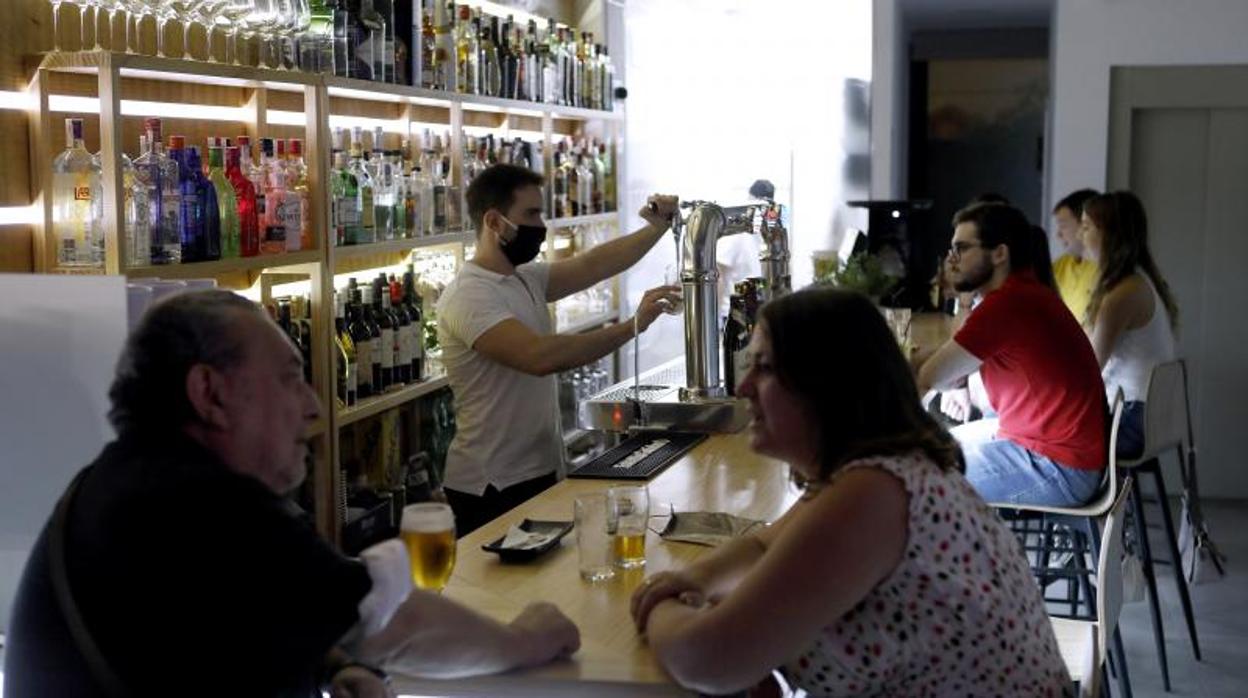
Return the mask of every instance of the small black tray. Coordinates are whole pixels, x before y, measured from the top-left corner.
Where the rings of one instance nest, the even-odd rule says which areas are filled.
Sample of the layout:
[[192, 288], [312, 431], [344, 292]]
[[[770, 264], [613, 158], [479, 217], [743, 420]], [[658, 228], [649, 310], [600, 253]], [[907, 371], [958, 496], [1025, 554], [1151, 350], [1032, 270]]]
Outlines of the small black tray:
[[501, 562], [508, 563], [528, 562], [560, 545], [562, 538], [568, 534], [574, 527], [574, 523], [570, 521], [554, 521], [534, 520], [525, 518], [518, 526], [526, 532], [545, 532], [556, 531], [556, 536], [545, 544], [537, 548], [521, 549], [503, 548], [502, 544], [505, 539], [505, 535], [487, 544], [481, 546], [484, 551], [498, 553]]

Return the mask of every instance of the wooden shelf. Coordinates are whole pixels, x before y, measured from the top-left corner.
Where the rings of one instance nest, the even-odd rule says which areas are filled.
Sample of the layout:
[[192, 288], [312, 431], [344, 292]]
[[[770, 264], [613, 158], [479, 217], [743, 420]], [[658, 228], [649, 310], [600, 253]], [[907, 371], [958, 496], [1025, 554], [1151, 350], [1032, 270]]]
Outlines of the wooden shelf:
[[618, 220], [619, 211], [572, 217], [559, 218], [551, 219], [546, 221], [548, 228], [562, 228], [599, 223], [612, 222]]
[[442, 235], [419, 238], [393, 240], [367, 244], [338, 247], [334, 248], [333, 255], [336, 266], [342, 262], [380, 255], [403, 253], [422, 248], [462, 244], [469, 242], [473, 239], [472, 233], [451, 233]]
[[338, 410], [337, 419], [337, 426], [342, 427], [404, 404], [449, 386], [449, 380], [444, 376], [419, 383], [406, 386], [398, 390], [378, 396], [368, 398], [351, 407]]
[[118, 67], [122, 76], [187, 83], [235, 86], [265, 87], [281, 90], [296, 90], [320, 84], [322, 76], [315, 74], [201, 61], [195, 61], [101, 50], [102, 51], [52, 52], [45, 54], [41, 67], [51, 70], [65, 72], [93, 73], [111, 64]]
[[234, 272], [259, 270], [320, 263], [323, 258], [320, 250], [307, 250], [292, 253], [235, 258], [206, 262], [146, 266], [129, 268], [124, 271], [129, 278], [153, 278], [157, 277], [167, 279], [208, 278]]
[[605, 313], [589, 316], [583, 319], [565, 326], [561, 326], [557, 327], [556, 332], [563, 334], [575, 334], [597, 328], [608, 323], [618, 322], [618, 313], [615, 311], [609, 311]]

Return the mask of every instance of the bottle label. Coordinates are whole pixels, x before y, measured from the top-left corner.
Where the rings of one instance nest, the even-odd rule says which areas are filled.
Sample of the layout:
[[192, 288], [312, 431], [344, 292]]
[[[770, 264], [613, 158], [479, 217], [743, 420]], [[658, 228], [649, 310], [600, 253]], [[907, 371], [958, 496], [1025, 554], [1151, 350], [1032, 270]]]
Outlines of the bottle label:
[[370, 229], [375, 227], [375, 210], [372, 192], [366, 189], [362, 192], [361, 201], [361, 225], [365, 228]]
[[395, 335], [393, 329], [382, 329], [379, 349], [380, 351], [379, 362], [383, 369], [393, 368], [396, 350]]
[[397, 361], [398, 365], [403, 366], [410, 364], [411, 360], [411, 336], [410, 325], [402, 326], [398, 334], [398, 344]]
[[370, 339], [356, 342], [357, 356], [357, 366], [362, 368], [357, 374], [357, 386], [371, 386], [372, 367], [376, 363], [374, 355], [374, 341]]
[[346, 369], [346, 390], [349, 396], [357, 392], [358, 383], [357, 382], [358, 378], [357, 374], [358, 370], [357, 364], [353, 362], [348, 362]]
[[423, 356], [423, 328], [421, 322], [417, 321], [412, 323], [412, 361], [419, 361]]
[[357, 197], [351, 196], [343, 196], [336, 199], [335, 211], [337, 218], [336, 225], [343, 227], [351, 227], [360, 225], [360, 214]]
[[288, 251], [297, 251], [300, 247], [303, 218], [303, 197], [287, 195], [278, 206], [277, 218], [284, 230], [284, 236]]
[[91, 186], [75, 186], [73, 190], [73, 200], [91, 202]]

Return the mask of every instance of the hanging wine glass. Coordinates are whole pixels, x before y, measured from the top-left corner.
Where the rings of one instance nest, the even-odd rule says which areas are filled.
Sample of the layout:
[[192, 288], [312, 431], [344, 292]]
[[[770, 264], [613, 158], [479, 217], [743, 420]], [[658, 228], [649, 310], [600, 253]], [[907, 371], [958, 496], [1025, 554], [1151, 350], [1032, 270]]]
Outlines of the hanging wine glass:
[[88, 20], [87, 19], [87, 9], [93, 7], [94, 0], [69, 0], [71, 3], [79, 8], [80, 28], [80, 42], [79, 49], [84, 51], [88, 50], [87, 35]]
[[140, 41], [141, 35], [141, 24], [144, 17], [152, 14], [151, 10], [143, 0], [121, 0], [127, 13], [126, 36], [126, 53], [137, 53], [141, 51]]
[[243, 18], [243, 24], [249, 33], [258, 36], [258, 49], [260, 56], [259, 63], [261, 67], [271, 67], [267, 47], [268, 33], [276, 22], [277, 14], [275, 10], [273, 0], [253, 0], [253, 10]]
[[156, 27], [157, 49], [157, 55], [161, 57], [167, 57], [165, 52], [164, 43], [164, 39], [167, 27], [168, 21], [174, 17], [176, 13], [171, 4], [165, 0], [142, 0], [143, 4], [146, 5], [151, 14], [155, 17]]
[[206, 0], [196, 8], [196, 14], [205, 30], [207, 58], [208, 62], [216, 62], [216, 57], [213, 50], [212, 37], [228, 0]]
[[227, 0], [218, 18], [218, 23], [223, 23], [227, 36], [227, 60], [232, 60], [234, 65], [241, 65], [239, 58], [237, 40], [245, 25], [244, 20], [254, 9], [254, 0]]
[[63, 4], [64, 0], [49, 0], [52, 10], [52, 20], [54, 45], [53, 47], [54, 51], [58, 52], [62, 51], [59, 32], [60, 27], [59, 22], [59, 15], [60, 9]]
[[183, 26], [183, 60], [194, 60], [190, 47], [190, 32], [196, 10], [206, 0], [169, 0], [169, 5]]

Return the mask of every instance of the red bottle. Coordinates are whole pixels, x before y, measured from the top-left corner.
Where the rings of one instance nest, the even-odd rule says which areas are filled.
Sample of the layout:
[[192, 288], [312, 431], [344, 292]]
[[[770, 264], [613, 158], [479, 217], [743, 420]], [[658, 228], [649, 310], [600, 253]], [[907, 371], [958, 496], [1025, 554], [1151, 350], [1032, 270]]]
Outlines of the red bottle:
[[255, 187], [243, 173], [240, 166], [241, 160], [240, 148], [236, 146], [226, 147], [226, 175], [234, 189], [237, 202], [237, 211], [239, 220], [240, 244], [240, 256], [245, 257], [258, 256], [260, 249], [260, 237]]

